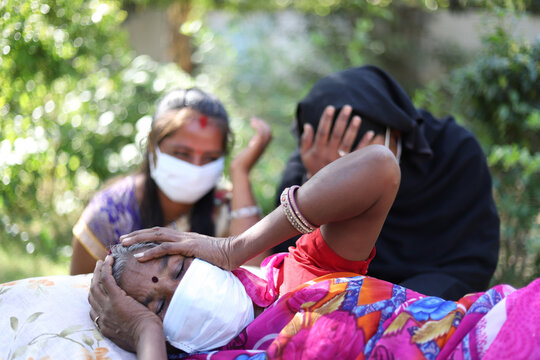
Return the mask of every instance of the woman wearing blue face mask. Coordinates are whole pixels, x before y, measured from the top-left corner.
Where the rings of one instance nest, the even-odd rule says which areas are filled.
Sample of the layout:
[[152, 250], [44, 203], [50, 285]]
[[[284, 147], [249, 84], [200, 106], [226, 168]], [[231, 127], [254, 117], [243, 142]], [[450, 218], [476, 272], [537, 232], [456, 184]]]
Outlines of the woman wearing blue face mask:
[[262, 214], [252, 194], [249, 175], [251, 169], [261, 155], [271, 139], [271, 132], [267, 123], [260, 119], [252, 118], [250, 123], [256, 132], [246, 148], [232, 160], [229, 172], [232, 185], [231, 192], [218, 186], [224, 170], [224, 160], [232, 139], [227, 113], [221, 102], [214, 96], [196, 88], [174, 90], [166, 94], [158, 103], [147, 142], [147, 153], [141, 171], [123, 178], [95, 195], [74, 227], [73, 252], [71, 267], [71, 274], [87, 273], [93, 271], [96, 261], [105, 257], [111, 245], [117, 243], [120, 236], [136, 230], [156, 226], [167, 226], [184, 231], [191, 231], [214, 236], [228, 236], [238, 234], [258, 221]]

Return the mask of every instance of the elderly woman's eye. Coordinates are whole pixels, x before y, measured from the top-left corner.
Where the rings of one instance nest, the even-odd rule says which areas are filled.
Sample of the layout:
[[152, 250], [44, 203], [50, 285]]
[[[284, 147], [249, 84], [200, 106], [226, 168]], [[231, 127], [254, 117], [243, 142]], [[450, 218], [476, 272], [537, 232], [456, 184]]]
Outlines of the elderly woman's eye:
[[185, 258], [180, 264], [175, 275], [175, 279], [179, 279], [182, 273], [184, 266], [184, 264]]
[[159, 301], [158, 305], [157, 305], [155, 313], [158, 315], [162, 312], [164, 308], [165, 302], [166, 301], [163, 300]]

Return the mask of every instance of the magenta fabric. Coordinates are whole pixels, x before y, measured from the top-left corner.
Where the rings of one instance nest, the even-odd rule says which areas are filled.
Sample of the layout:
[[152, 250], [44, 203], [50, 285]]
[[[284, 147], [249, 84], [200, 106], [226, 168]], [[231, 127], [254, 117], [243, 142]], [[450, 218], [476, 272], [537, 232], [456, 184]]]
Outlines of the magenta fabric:
[[315, 279], [280, 297], [249, 325], [230, 343], [217, 351], [188, 355], [170, 355], [170, 359], [181, 358], [216, 360], [308, 359], [324, 360], [349, 359], [486, 359], [538, 359], [540, 352], [540, 279], [519, 290], [507, 285], [498, 285], [485, 292], [469, 294], [457, 301], [449, 301], [436, 297], [423, 295], [393, 284], [370, 277], [338, 273]]

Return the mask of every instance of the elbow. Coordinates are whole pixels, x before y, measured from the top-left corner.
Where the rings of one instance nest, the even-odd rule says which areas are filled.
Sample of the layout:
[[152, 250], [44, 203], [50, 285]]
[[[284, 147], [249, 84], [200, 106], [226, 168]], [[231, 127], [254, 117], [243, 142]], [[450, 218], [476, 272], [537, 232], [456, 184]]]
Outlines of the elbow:
[[378, 169], [378, 179], [385, 184], [387, 189], [392, 189], [397, 193], [400, 184], [401, 174], [399, 163], [394, 153], [385, 146], [375, 144], [370, 146], [371, 150], [372, 160], [376, 165], [375, 169]]

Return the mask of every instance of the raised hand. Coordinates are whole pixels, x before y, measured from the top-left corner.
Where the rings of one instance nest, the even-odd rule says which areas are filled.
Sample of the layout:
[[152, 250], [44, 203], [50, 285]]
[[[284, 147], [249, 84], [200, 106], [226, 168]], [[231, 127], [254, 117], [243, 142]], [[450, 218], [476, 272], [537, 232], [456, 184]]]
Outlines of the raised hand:
[[235, 173], [248, 174], [257, 161], [263, 153], [272, 138], [271, 127], [263, 120], [255, 117], [251, 117], [250, 122], [252, 127], [255, 131], [255, 133], [250, 140], [247, 146], [235, 156], [231, 163], [230, 171], [231, 173], [231, 177], [233, 177]]
[[375, 135], [373, 131], [368, 131], [362, 138], [358, 145], [353, 150], [353, 144], [361, 125], [361, 118], [355, 115], [347, 127], [348, 120], [351, 115], [352, 109], [349, 105], [345, 105], [341, 110], [332, 129], [332, 121], [336, 109], [332, 106], [327, 106], [324, 111], [319, 122], [318, 128], [315, 134], [312, 125], [305, 123], [301, 141], [301, 153], [302, 161], [307, 170], [308, 178], [315, 174], [321, 169], [338, 158], [355, 150], [365, 147], [371, 143]]

